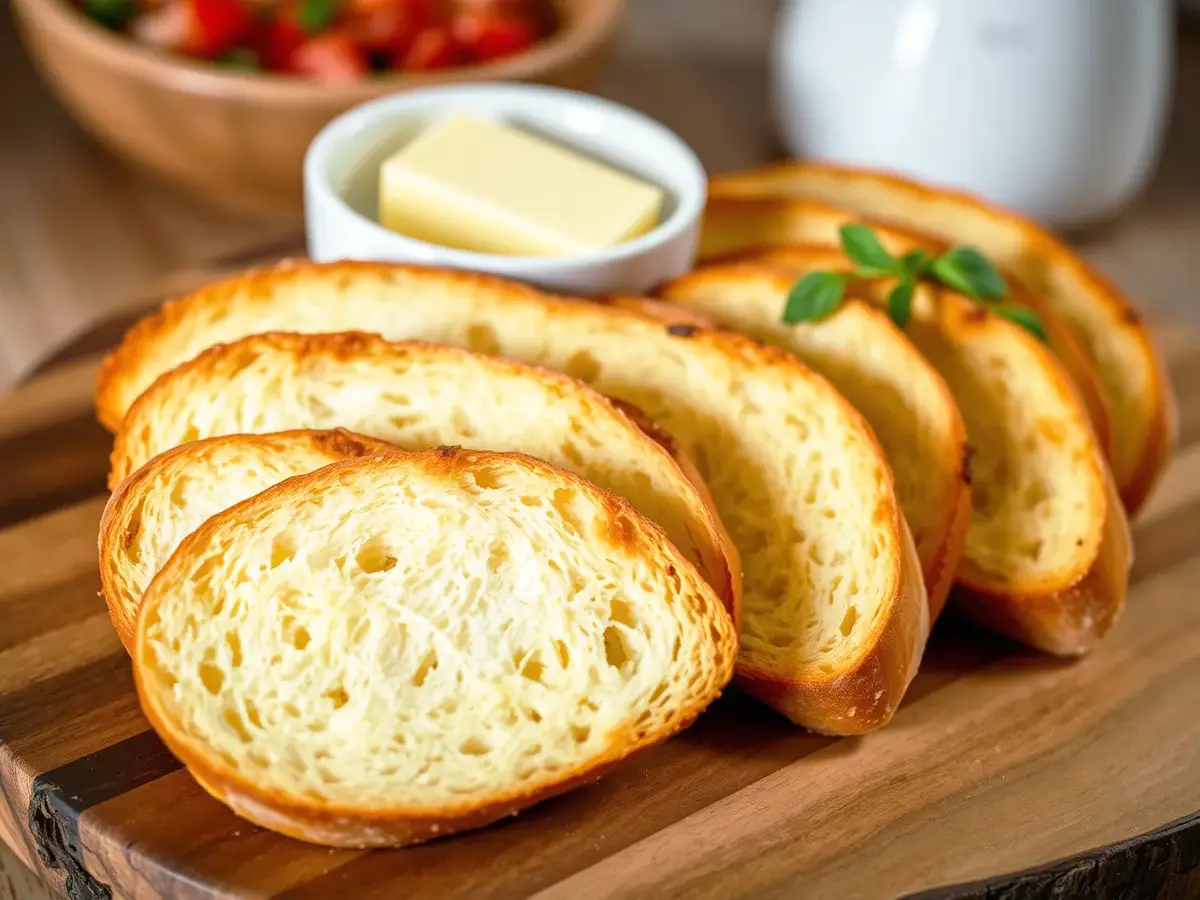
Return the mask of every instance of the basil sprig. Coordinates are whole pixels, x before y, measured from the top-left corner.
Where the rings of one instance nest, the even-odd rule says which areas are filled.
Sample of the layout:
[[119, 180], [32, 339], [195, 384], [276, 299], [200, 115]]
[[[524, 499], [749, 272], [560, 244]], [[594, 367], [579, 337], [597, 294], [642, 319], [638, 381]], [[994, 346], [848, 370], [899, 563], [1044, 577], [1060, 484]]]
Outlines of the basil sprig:
[[982, 253], [972, 247], [956, 246], [935, 257], [922, 250], [913, 250], [898, 258], [886, 250], [872, 228], [861, 224], [848, 224], [839, 229], [842, 248], [855, 265], [852, 273], [811, 272], [799, 280], [789, 292], [783, 315], [785, 324], [820, 320], [834, 313], [840, 305], [851, 277], [871, 278], [894, 277], [897, 281], [887, 299], [888, 314], [898, 327], [905, 327], [911, 315], [912, 303], [917, 281], [922, 278], [933, 280], [978, 302], [992, 304], [995, 313], [1027, 329], [1040, 339], [1045, 340], [1043, 324], [1036, 312], [1017, 303], [999, 303], [1008, 296], [1007, 286], [1001, 274]]

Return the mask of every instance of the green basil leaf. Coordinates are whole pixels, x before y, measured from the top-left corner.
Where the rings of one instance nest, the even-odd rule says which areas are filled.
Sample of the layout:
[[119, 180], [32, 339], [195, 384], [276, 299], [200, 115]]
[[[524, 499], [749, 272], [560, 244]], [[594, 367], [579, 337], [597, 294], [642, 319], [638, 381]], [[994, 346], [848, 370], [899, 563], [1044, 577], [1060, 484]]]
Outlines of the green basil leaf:
[[992, 309], [996, 314], [1024, 328], [1033, 334], [1040, 340], [1044, 342], [1046, 338], [1043, 322], [1038, 314], [1028, 307], [1017, 305], [1005, 305]]
[[887, 252], [872, 229], [862, 224], [847, 224], [840, 228], [841, 243], [846, 254], [858, 267], [859, 274], [871, 276], [898, 273], [900, 262]]
[[892, 320], [898, 327], [903, 328], [907, 323], [911, 315], [912, 303], [914, 291], [914, 285], [911, 281], [903, 280], [892, 289], [888, 298], [888, 312]]
[[302, 0], [296, 11], [296, 21], [303, 30], [309, 34], [315, 35], [327, 29], [333, 22], [340, 10], [340, 0]]
[[794, 324], [799, 322], [818, 320], [828, 317], [837, 309], [843, 297], [847, 281], [846, 275], [825, 272], [813, 272], [806, 275], [794, 285], [788, 295], [782, 319], [785, 324]]
[[943, 284], [973, 299], [993, 301], [1002, 299], [1007, 294], [1007, 287], [1002, 276], [982, 253], [970, 247], [954, 247], [935, 260], [932, 266], [933, 275]]
[[97, 22], [111, 29], [120, 30], [136, 15], [138, 8], [136, 0], [84, 0], [83, 8], [87, 15]]
[[918, 249], [906, 253], [901, 259], [901, 266], [904, 273], [910, 278], [915, 280], [925, 274], [932, 264], [932, 260], [926, 251]]

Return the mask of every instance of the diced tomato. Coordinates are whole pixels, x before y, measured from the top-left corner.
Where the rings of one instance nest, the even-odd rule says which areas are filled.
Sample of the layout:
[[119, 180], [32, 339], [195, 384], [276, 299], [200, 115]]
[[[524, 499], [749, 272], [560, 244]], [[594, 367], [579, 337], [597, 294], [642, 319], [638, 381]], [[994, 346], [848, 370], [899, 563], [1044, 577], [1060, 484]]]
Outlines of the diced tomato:
[[433, 7], [429, 0], [356, 0], [350, 9], [349, 29], [361, 46], [369, 52], [403, 54], [411, 45], [417, 34], [424, 29], [437, 23]]
[[454, 20], [454, 35], [471, 59], [477, 62], [484, 62], [520, 53], [532, 46], [538, 39], [539, 35], [535, 26], [529, 20], [480, 11], [462, 13]]
[[350, 82], [357, 81], [367, 76], [370, 70], [366, 56], [350, 34], [342, 30], [331, 30], [308, 40], [294, 52], [291, 62], [291, 70], [326, 82]]
[[258, 48], [261, 65], [266, 69], [279, 72], [291, 72], [295, 70], [293, 61], [297, 50], [310, 38], [296, 23], [285, 17], [275, 17], [264, 28], [261, 35]]
[[240, 0], [187, 0], [191, 14], [191, 29], [183, 48], [186, 53], [203, 58], [213, 58], [240, 44], [251, 36], [255, 27], [255, 19], [248, 6]]
[[399, 63], [397, 67], [411, 71], [425, 71], [455, 66], [463, 61], [462, 49], [448, 27], [435, 26], [421, 30], [404, 53], [398, 57]]

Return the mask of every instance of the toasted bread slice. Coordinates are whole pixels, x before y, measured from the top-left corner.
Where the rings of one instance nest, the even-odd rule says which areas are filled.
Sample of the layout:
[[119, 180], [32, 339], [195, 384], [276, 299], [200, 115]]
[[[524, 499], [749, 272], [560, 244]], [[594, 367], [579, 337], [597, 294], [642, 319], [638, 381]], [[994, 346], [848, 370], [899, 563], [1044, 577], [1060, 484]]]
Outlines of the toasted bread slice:
[[[1030, 220], [965, 193], [931, 187], [878, 172], [805, 164], [786, 163], [715, 179], [710, 189], [714, 196], [781, 196], [840, 204], [863, 215], [922, 231], [943, 241], [976, 246], [1025, 284], [1039, 301], [1043, 312], [1052, 311], [1071, 329], [1098, 372], [1112, 419], [1115, 442], [1113, 467], [1125, 506], [1133, 513], [1140, 508], [1164, 470], [1172, 452], [1176, 428], [1175, 403], [1162, 359], [1150, 333], [1126, 295], [1051, 233]], [[1071, 365], [1070, 372], [1078, 383], [1080, 373]]]
[[292, 476], [306, 473], [338, 461], [397, 450], [393, 445], [338, 429], [329, 431], [298, 430], [272, 434], [219, 436], [186, 444], [159, 454], [123, 481], [106, 504], [99, 531], [99, 567], [102, 591], [115, 629], [126, 649], [131, 651], [138, 608], [147, 585], [182, 540], [209, 517]]
[[[937, 254], [948, 248], [948, 244], [933, 237], [896, 225], [869, 220], [850, 208], [810, 200], [782, 197], [717, 197], [709, 202], [706, 212], [701, 256], [708, 263], [753, 258], [764, 246], [801, 244], [840, 247], [840, 227], [853, 222], [864, 222], [872, 227], [888, 251], [897, 255], [918, 249]], [[1096, 367], [1068, 325], [1054, 313], [1039, 296], [1027, 290], [1020, 281], [1010, 276], [1007, 280], [1013, 300], [1035, 309], [1042, 318], [1048, 342], [1066, 369], [1079, 393], [1107, 457], [1111, 460], [1115, 452], [1109, 405]]]
[[227, 434], [272, 432], [292, 429], [345, 427], [411, 450], [446, 444], [528, 452], [575, 472], [629, 500], [656, 523], [713, 584], [735, 619], [739, 619], [741, 586], [737, 553], [702, 490], [687, 478], [667, 448], [599, 393], [558, 373], [440, 345], [390, 343], [375, 335], [351, 334], [316, 335], [263, 334], [216, 347], [157, 381], [136, 403], [117, 435], [112, 456], [113, 488], [160, 452], [190, 441]]
[[664, 285], [657, 293], [688, 311], [697, 311], [728, 327], [788, 350], [826, 377], [867, 418], [893, 467], [901, 506], [915, 539], [934, 620], [941, 613], [963, 550], [970, 513], [969, 489], [964, 479], [965, 430], [957, 405], [943, 379], [881, 310], [854, 299], [826, 320], [786, 326], [781, 316], [796, 275], [758, 263], [734, 263], [703, 268]]
[[[1110, 473], [1077, 396], [1053, 354], [1030, 333], [953, 292], [920, 288], [905, 333], [945, 378], [958, 403], [973, 450], [969, 470], [973, 508], [964, 557], [958, 571], [957, 605], [975, 620], [1042, 650], [1064, 656], [1084, 654], [1113, 626], [1123, 608], [1132, 553], [1127, 521]], [[763, 252], [763, 262], [790, 267], [797, 276], [811, 270], [850, 271], [853, 264], [838, 250], [797, 246]], [[892, 285], [886, 279], [857, 282], [851, 290], [882, 304]]]
[[[634, 404], [664, 426], [696, 463], [742, 556], [746, 595], [739, 668], [742, 684], [802, 725], [828, 733], [859, 733], [889, 720], [918, 666], [928, 628], [928, 609], [917, 558], [900, 511], [887, 461], [862, 417], [830, 385], [791, 355], [737, 335], [673, 322], [628, 309], [549, 296], [507, 281], [465, 273], [366, 263], [327, 264], [297, 264], [215, 285], [171, 305], [135, 329], [112, 358], [101, 385], [100, 406], [120, 419], [124, 399], [137, 395], [148, 380], [213, 343], [271, 329], [316, 331], [367, 327], [391, 337], [435, 340], [544, 365], [585, 380], [606, 394]], [[506, 417], [508, 405], [496, 398], [494, 415]], [[339, 424], [374, 433], [340, 417]]]
[[133, 658], [139, 698], [151, 724], [210, 794], [252, 822], [303, 840], [351, 848], [402, 845], [484, 825], [597, 776], [611, 765], [682, 730], [717, 696], [732, 677], [737, 633], [711, 588], [654, 525], [617, 497], [531, 456], [444, 449], [349, 460], [292, 478], [212, 518], [187, 537], [146, 591]]

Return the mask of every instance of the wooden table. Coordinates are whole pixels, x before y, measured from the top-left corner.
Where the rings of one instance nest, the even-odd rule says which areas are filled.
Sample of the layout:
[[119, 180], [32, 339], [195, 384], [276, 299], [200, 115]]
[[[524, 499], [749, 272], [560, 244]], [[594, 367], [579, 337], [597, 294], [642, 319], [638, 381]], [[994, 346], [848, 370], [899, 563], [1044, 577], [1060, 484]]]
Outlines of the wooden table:
[[[1137, 562], [1128, 612], [1110, 642], [1077, 666], [1052, 663], [951, 621], [939, 627], [921, 674], [892, 726], [864, 739], [834, 741], [805, 735], [736, 695], [723, 700], [686, 734], [591, 787], [551, 802], [508, 824], [421, 848], [376, 854], [316, 850], [251, 827], [206, 798], [148, 731], [131, 693], [129, 669], [97, 597], [94, 542], [109, 438], [90, 418], [89, 390], [99, 352], [119, 335], [129, 312], [215, 272], [299, 248], [296, 223], [239, 221], [129, 171], [87, 142], [47, 100], [15, 50], [6, 13], [0, 22], [0, 300], [0, 375], [30, 368], [36, 345], [68, 343], [0, 407], [0, 838], [56, 889], [80, 896], [133, 895], [213, 896], [203, 884], [258, 897], [522, 896], [886, 896], [935, 889], [936, 896], [1076, 896], [1100, 889], [1200, 895], [1200, 605], [1200, 340], [1177, 326], [1160, 330], [1183, 406], [1180, 455], [1136, 528]], [[713, 0], [636, 0], [606, 93], [660, 117], [694, 144], [712, 169], [749, 165], [771, 154], [762, 53], [772, 4]], [[1193, 289], [1200, 210], [1200, 60], [1188, 35], [1180, 75], [1180, 99], [1162, 171], [1148, 192], [1119, 222], [1083, 238], [1082, 250], [1157, 315], [1200, 325]], [[0, 898], [38, 896], [38, 882], [0, 856]], [[88, 321], [80, 336], [64, 320]]]

